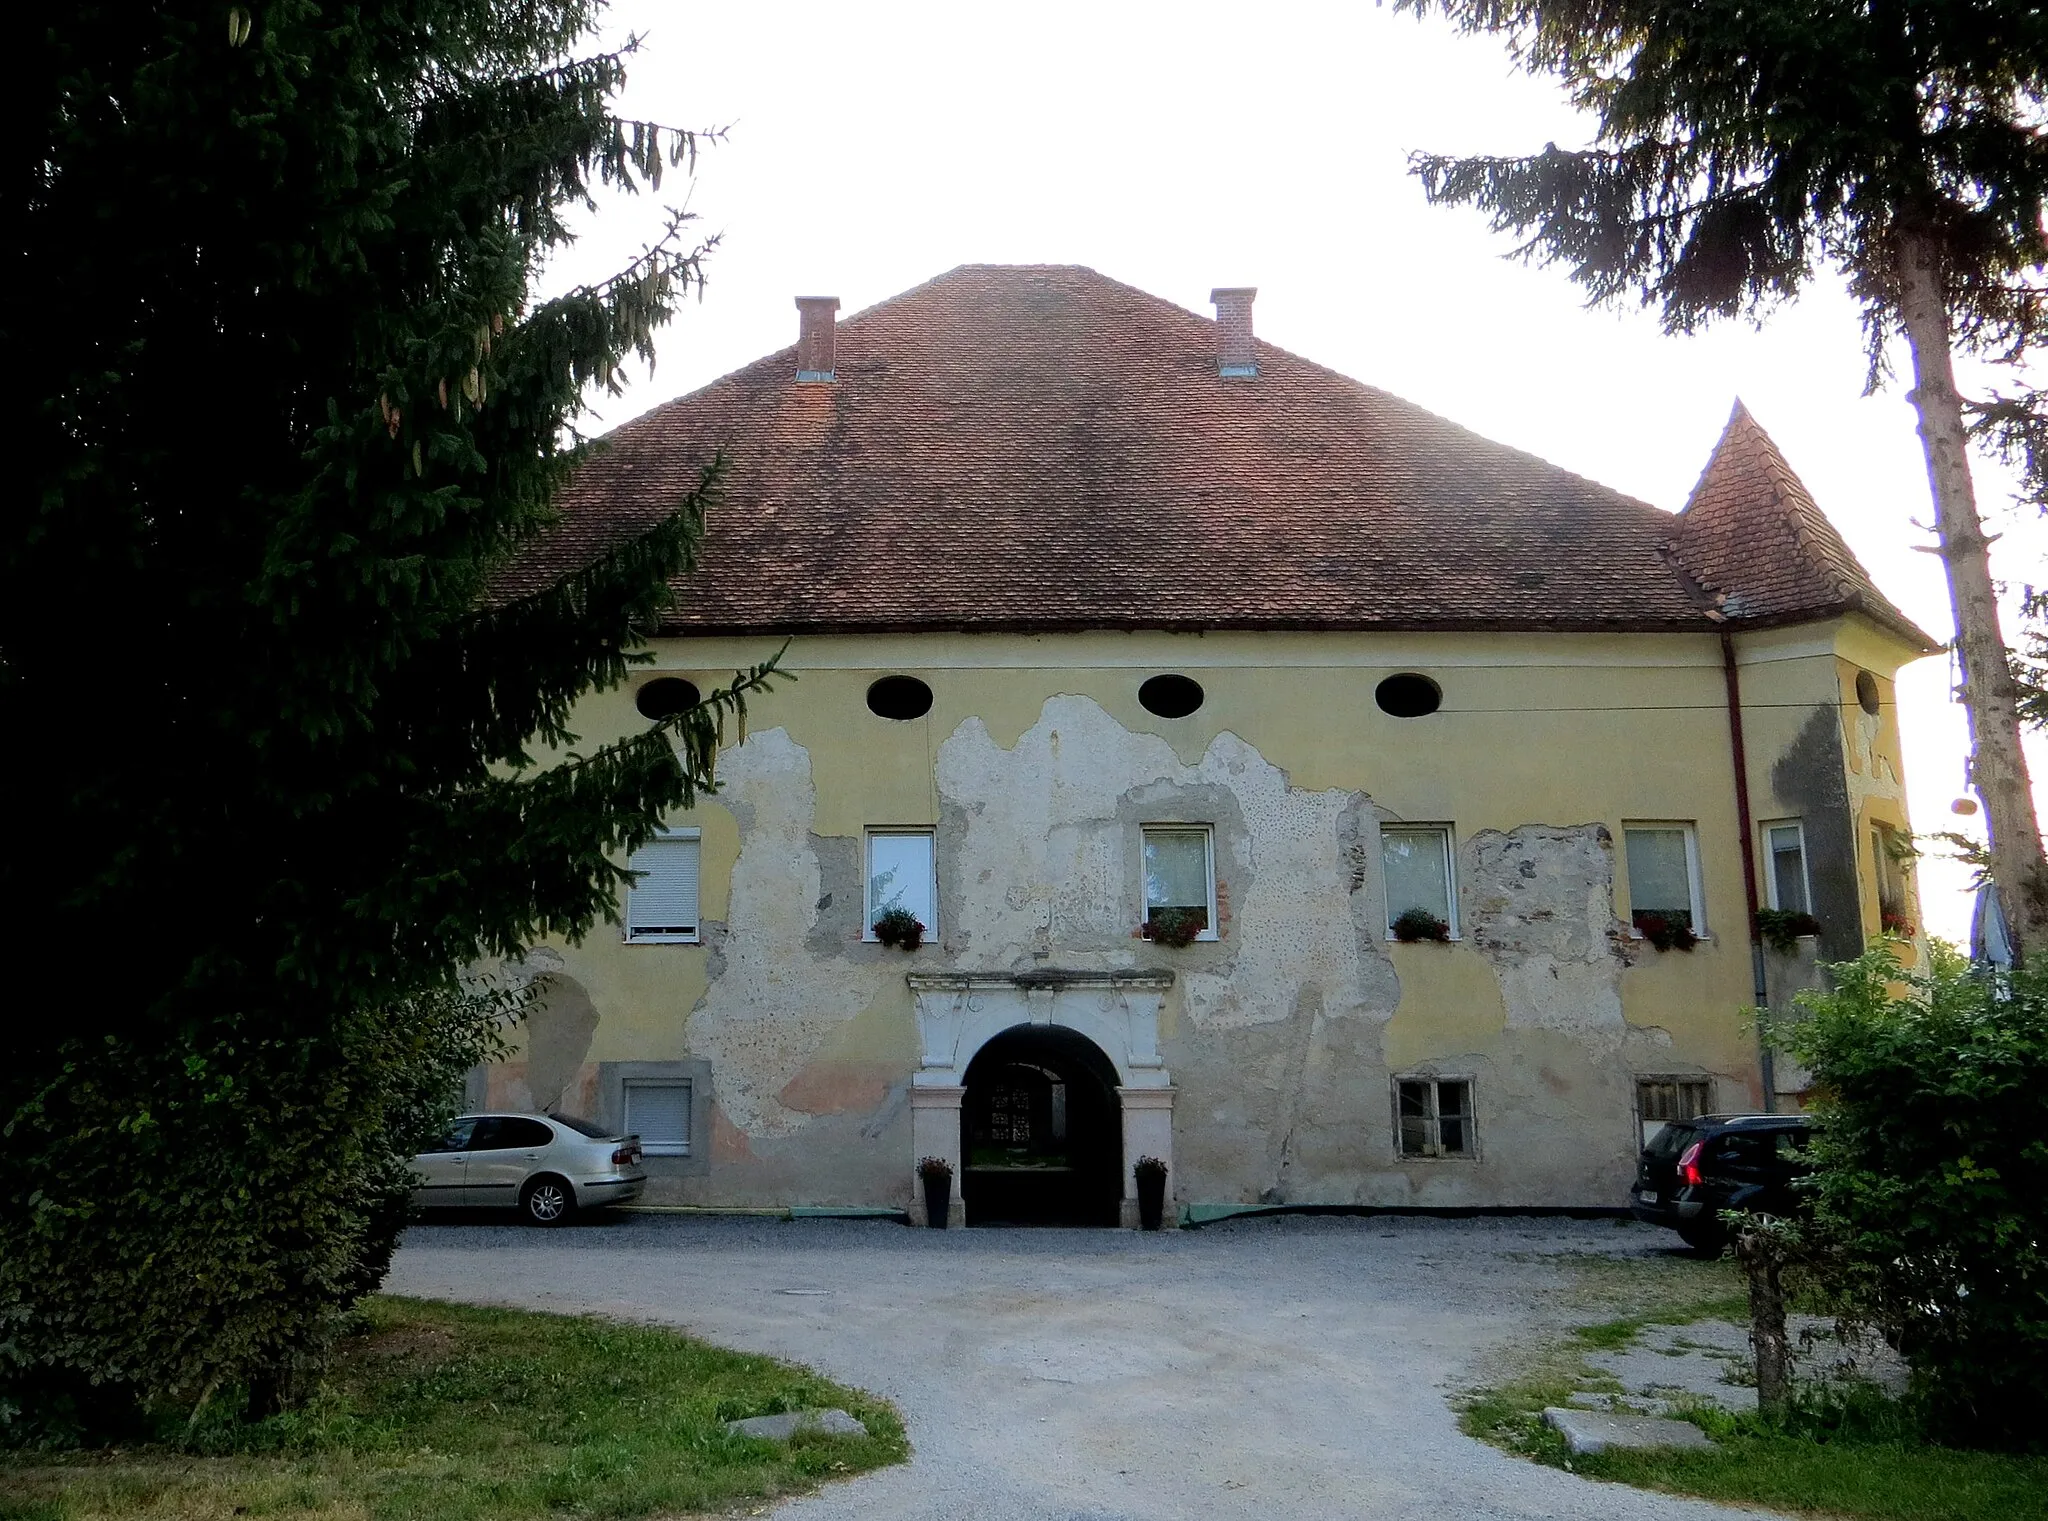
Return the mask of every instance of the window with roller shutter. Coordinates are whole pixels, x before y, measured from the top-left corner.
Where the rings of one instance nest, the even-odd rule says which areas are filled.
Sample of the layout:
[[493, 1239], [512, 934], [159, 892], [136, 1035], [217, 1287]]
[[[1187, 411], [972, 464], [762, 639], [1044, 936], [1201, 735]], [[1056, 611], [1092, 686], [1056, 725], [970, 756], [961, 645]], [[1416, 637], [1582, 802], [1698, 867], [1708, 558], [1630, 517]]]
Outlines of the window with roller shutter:
[[688, 1081], [676, 1082], [629, 1080], [624, 1083], [624, 1129], [630, 1135], [638, 1135], [645, 1154], [651, 1156], [688, 1156], [690, 1152], [692, 1086]]
[[629, 868], [639, 875], [627, 893], [625, 939], [630, 942], [695, 943], [700, 939], [699, 896], [701, 845], [698, 830], [668, 832], [642, 846], [629, 860]]

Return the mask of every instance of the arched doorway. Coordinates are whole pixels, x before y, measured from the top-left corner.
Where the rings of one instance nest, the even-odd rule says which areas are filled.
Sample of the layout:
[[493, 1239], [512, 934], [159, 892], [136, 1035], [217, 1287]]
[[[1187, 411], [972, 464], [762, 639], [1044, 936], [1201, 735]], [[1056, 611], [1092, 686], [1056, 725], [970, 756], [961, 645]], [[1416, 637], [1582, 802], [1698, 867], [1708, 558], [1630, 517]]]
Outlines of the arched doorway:
[[1097, 1045], [1077, 1032], [1057, 1025], [1015, 1025], [986, 1042], [967, 1067], [961, 1115], [962, 1196], [967, 1224], [1118, 1225], [1122, 1183], [1122, 1124], [1115, 1068]]

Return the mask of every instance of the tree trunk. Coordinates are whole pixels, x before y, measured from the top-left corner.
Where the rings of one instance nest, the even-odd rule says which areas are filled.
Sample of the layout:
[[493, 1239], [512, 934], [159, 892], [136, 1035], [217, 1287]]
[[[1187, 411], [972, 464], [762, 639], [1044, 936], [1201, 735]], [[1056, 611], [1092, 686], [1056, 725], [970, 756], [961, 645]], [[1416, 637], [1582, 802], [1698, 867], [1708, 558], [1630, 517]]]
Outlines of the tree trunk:
[[1755, 1358], [1759, 1409], [1769, 1413], [1783, 1408], [1787, 1401], [1790, 1383], [1789, 1350], [1781, 1275], [1781, 1254], [1778, 1242], [1766, 1234], [1746, 1227], [1737, 1232], [1734, 1252], [1748, 1279], [1751, 1320], [1751, 1336]]
[[1912, 391], [1935, 509], [1940, 554], [1947, 575], [1965, 684], [1962, 693], [1973, 741], [1971, 782], [1985, 805], [1992, 865], [2020, 952], [2048, 948], [2048, 867], [2021, 740], [2017, 689], [2001, 627], [1986, 538], [1976, 506], [1960, 397], [1954, 382], [1941, 253], [1932, 235], [1909, 230], [1898, 237], [1900, 309], [1913, 360], [1915, 385]]

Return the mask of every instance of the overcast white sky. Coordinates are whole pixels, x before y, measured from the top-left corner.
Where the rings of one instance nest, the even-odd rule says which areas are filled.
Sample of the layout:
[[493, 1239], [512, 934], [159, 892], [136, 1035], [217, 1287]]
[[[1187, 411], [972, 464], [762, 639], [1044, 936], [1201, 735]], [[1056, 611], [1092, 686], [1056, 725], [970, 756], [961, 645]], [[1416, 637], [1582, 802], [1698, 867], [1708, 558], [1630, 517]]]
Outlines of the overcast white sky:
[[[598, 276], [624, 263], [656, 227], [660, 204], [687, 196], [703, 230], [720, 234], [705, 295], [660, 338], [658, 369], [597, 409], [606, 428], [795, 340], [797, 294], [838, 294], [844, 316], [964, 262], [1080, 263], [1207, 315], [1213, 285], [1255, 284], [1259, 336], [1671, 511], [1682, 506], [1738, 394], [1771, 434], [1883, 588], [1938, 639], [1952, 628], [1938, 560], [1921, 552], [1932, 510], [1911, 412], [1897, 383], [1867, 399], [1857, 313], [1831, 276], [1761, 330], [1730, 324], [1695, 338], [1667, 338], [1647, 313], [1587, 310], [1564, 274], [1515, 264], [1475, 212], [1430, 208], [1406, 166], [1411, 151], [1515, 153], [1584, 142], [1589, 131], [1549, 83], [1516, 76], [1498, 45], [1364, 3], [1150, 4], [1056, 0], [1009, 8], [930, 4], [674, 3], [619, 0], [611, 29], [642, 34], [623, 109], [681, 126], [730, 125], [728, 137], [702, 157], [694, 185], [671, 179], [652, 200], [608, 202], [550, 282]], [[1900, 686], [1911, 809], [1919, 832], [1967, 825], [1948, 806], [1962, 793], [1966, 732], [1945, 656], [1908, 668]], [[1997, 533], [1995, 570], [2014, 585], [2041, 578], [2048, 527], [1986, 469], [1979, 495]], [[1923, 913], [1932, 931], [1960, 938], [1968, 928], [1964, 870], [1933, 860], [1921, 866]], [[2034, 746], [2034, 774], [2048, 781], [2048, 747]]]

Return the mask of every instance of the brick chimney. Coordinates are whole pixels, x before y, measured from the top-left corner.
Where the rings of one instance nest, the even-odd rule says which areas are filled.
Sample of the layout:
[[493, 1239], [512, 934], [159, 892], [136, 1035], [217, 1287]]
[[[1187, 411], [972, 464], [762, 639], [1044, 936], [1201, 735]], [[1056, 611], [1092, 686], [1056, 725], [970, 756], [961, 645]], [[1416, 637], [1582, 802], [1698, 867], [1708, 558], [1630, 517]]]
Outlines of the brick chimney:
[[840, 304], [838, 297], [797, 297], [795, 303], [800, 313], [800, 330], [797, 361], [797, 380], [801, 383], [828, 383], [835, 380], [835, 343], [836, 313]]
[[1252, 377], [1257, 375], [1252, 312], [1256, 288], [1214, 288], [1210, 298], [1216, 309], [1218, 373], [1224, 377]]

